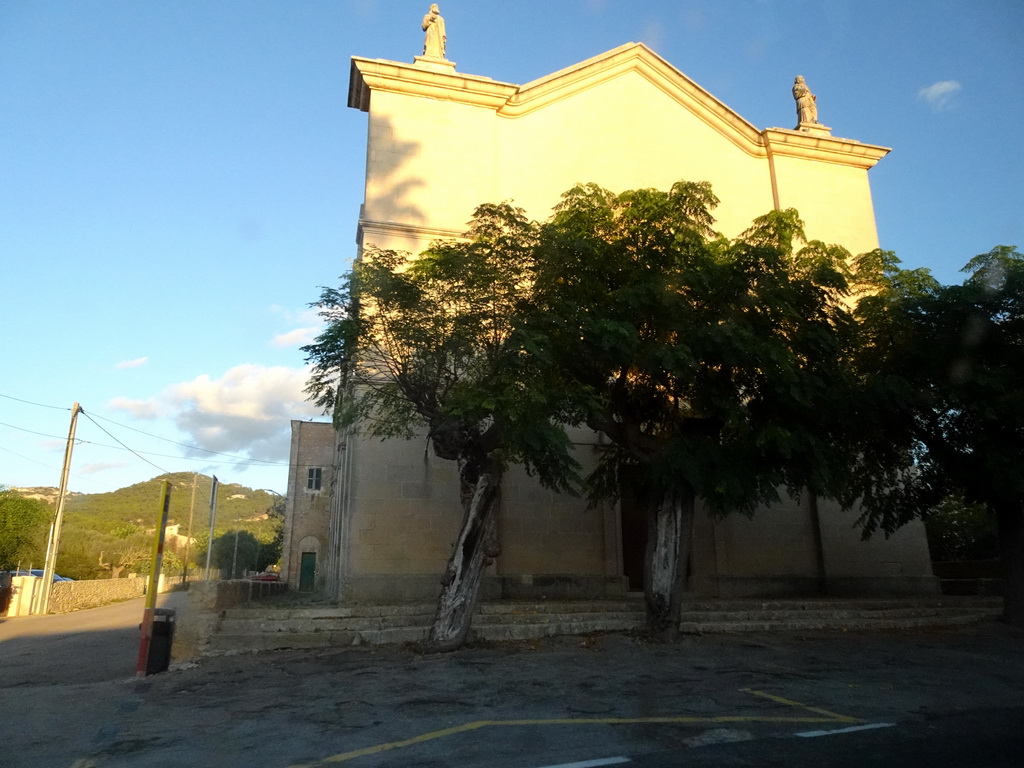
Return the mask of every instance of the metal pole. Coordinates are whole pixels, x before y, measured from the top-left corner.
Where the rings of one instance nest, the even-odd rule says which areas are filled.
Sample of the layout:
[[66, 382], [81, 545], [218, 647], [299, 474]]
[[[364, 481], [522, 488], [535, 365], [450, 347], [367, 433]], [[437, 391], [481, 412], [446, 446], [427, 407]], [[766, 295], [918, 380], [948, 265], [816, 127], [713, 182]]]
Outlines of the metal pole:
[[210, 503], [209, 535], [206, 562], [205, 575], [205, 580], [210, 581], [211, 558], [213, 543], [213, 537], [216, 513], [217, 490], [219, 482], [215, 474], [212, 478], [212, 483]]
[[55, 564], [61, 532], [66, 495], [78, 415], [82, 409], [76, 401], [73, 405], [70, 427], [66, 447], [58, 494], [57, 507], [50, 529], [43, 575], [43, 583], [35, 613], [44, 615], [48, 612], [50, 596], [55, 569]]
[[239, 532], [238, 528], [236, 530], [234, 540], [234, 544], [232, 564], [231, 575], [231, 579], [235, 579], [236, 577], [235, 573], [236, 571], [237, 555]]
[[186, 584], [187, 580], [190, 551], [194, 513], [194, 508], [197, 478], [196, 473], [193, 473], [193, 479], [190, 506], [190, 515], [187, 533], [184, 560], [182, 566], [182, 572], [181, 583]]
[[150, 574], [147, 589], [143, 620], [140, 626], [140, 644], [137, 664], [136, 677], [142, 677], [146, 676], [146, 670], [153, 629], [153, 624], [155, 613], [155, 607], [163, 556], [166, 526], [168, 520], [171, 490], [169, 481], [163, 480], [161, 488], [161, 511], [157, 521], [151, 560]]

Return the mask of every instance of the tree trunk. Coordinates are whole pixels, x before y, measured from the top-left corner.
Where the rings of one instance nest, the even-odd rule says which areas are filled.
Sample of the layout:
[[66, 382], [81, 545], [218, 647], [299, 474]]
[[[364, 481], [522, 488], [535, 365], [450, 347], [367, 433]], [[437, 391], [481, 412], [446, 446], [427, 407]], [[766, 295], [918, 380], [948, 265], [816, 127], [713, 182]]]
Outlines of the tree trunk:
[[1024, 628], [1024, 511], [1015, 503], [996, 509], [1001, 565], [1003, 577], [1004, 621], [1014, 627]]
[[465, 501], [462, 527], [446, 568], [435, 617], [429, 633], [428, 644], [434, 651], [454, 651], [463, 644], [469, 632], [482, 581], [483, 572], [497, 554], [495, 509], [498, 500], [501, 477], [500, 470], [493, 466], [478, 475], [471, 495]]
[[661, 492], [652, 495], [648, 505], [649, 515], [645, 593], [648, 629], [669, 640], [675, 640], [679, 633], [683, 592], [685, 588], [692, 534], [695, 500], [693, 494], [681, 494], [674, 492]]

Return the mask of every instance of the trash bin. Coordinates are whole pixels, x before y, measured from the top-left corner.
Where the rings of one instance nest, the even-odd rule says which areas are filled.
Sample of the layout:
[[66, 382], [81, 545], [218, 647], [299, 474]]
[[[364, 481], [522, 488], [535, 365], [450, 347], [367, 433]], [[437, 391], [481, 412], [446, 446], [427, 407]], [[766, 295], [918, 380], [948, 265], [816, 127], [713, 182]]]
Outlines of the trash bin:
[[175, 609], [157, 608], [154, 611], [154, 618], [146, 666], [146, 676], [166, 671], [169, 667], [175, 620]]

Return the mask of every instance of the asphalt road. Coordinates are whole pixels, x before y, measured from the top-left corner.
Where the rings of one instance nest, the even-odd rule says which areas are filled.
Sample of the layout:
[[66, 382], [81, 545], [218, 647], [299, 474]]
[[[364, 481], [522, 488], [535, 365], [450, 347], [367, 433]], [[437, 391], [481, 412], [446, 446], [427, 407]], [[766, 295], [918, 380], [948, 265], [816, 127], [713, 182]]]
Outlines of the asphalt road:
[[[140, 598], [101, 607], [65, 614], [0, 619], [0, 689], [31, 685], [98, 682], [133, 676], [137, 665], [139, 645], [139, 626], [144, 613], [145, 598]], [[158, 607], [176, 607], [184, 600], [184, 593], [167, 593], [157, 596]]]
[[695, 637], [674, 645], [649, 644], [621, 635], [480, 646], [445, 655], [423, 655], [407, 648], [355, 648], [240, 655], [210, 659], [137, 681], [130, 677], [135, 665], [104, 660], [120, 642], [114, 634], [134, 631], [134, 625], [64, 633], [63, 645], [29, 644], [49, 661], [25, 661], [34, 654], [20, 647], [20, 665], [46, 671], [40, 680], [8, 671], [8, 644], [33, 638], [0, 624], [0, 766], [7, 768], [95, 768], [199, 766], [259, 768], [354, 766], [542, 768], [549, 766], [792, 766], [1024, 766], [1024, 636], [997, 623], [930, 632], [834, 633]]

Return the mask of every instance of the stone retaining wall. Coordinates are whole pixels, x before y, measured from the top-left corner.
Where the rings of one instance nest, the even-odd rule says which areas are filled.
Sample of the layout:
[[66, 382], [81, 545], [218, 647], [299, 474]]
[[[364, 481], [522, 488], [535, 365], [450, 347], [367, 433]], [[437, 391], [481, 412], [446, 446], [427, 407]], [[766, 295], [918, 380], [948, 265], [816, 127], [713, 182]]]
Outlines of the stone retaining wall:
[[[49, 613], [66, 613], [144, 596], [149, 578], [147, 575], [127, 578], [56, 582], [52, 585], [49, 609]], [[165, 591], [166, 579], [161, 576], [160, 592]]]
[[184, 607], [178, 611], [174, 640], [172, 646], [172, 660], [179, 662], [203, 656], [213, 635], [218, 629], [226, 609], [242, 604], [266, 599], [278, 595], [282, 595], [288, 591], [288, 584], [284, 582], [267, 582], [244, 580], [200, 582], [190, 583]]

